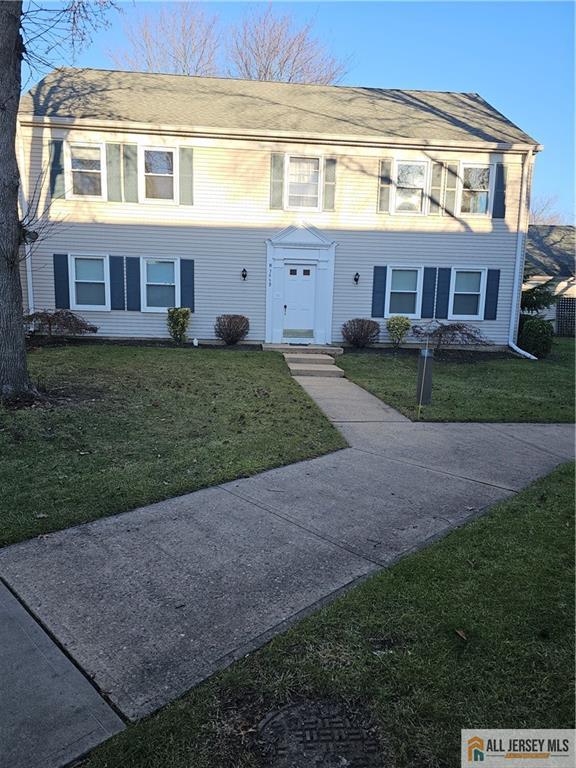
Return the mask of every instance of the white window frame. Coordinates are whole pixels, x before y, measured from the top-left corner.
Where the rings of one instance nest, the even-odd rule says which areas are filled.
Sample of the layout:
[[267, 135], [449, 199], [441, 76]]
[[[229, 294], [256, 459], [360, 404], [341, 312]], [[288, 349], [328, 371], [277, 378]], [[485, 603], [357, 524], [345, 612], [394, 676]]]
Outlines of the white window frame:
[[147, 294], [146, 290], [147, 282], [147, 271], [146, 266], [148, 261], [169, 261], [174, 263], [175, 307], [181, 307], [180, 266], [180, 258], [167, 256], [146, 256], [140, 258], [141, 302], [141, 311], [152, 313], [166, 313], [170, 307], [148, 307], [147, 302]]
[[[111, 311], [110, 301], [110, 279], [109, 254], [100, 254], [68, 253], [68, 260], [69, 290], [69, 301], [71, 310], [88, 311]], [[77, 258], [86, 259], [94, 259], [103, 260], [104, 266], [105, 305], [90, 305], [78, 304], [76, 301], [76, 266], [75, 261]], [[95, 281], [77, 281], [80, 282], [97, 282]]]
[[[457, 194], [456, 209], [461, 217], [468, 218], [491, 218], [494, 199], [495, 172], [494, 163], [488, 162], [476, 162], [460, 161], [459, 166], [459, 177], [457, 185]], [[488, 197], [487, 211], [484, 213], [476, 213], [462, 212], [461, 208], [464, 189], [464, 172], [465, 168], [489, 168], [489, 174]]]
[[[410, 319], [420, 319], [422, 306], [423, 280], [423, 275], [424, 267], [420, 266], [406, 265], [393, 265], [388, 266], [386, 284], [385, 309], [385, 317], [404, 316]], [[416, 312], [411, 314], [394, 312], [390, 312], [390, 297], [392, 292], [392, 273], [397, 270], [402, 270], [417, 271], [416, 308]], [[405, 293], [413, 293], [413, 291], [407, 292]]]
[[[392, 166], [392, 181], [390, 193], [390, 203], [389, 214], [397, 216], [424, 216], [428, 214], [428, 204], [429, 200], [431, 175], [430, 172], [430, 163], [428, 160], [414, 159], [394, 159]], [[423, 205], [421, 211], [396, 211], [396, 197], [398, 178], [398, 166], [404, 164], [417, 165], [421, 165], [425, 167], [425, 174], [423, 190]]]
[[[463, 266], [452, 266], [451, 271], [451, 278], [450, 285], [448, 319], [452, 320], [473, 321], [482, 320], [484, 316], [486, 296], [487, 269], [469, 265]], [[481, 274], [478, 313], [475, 315], [468, 315], [454, 314], [453, 309], [453, 305], [455, 293], [456, 275], [460, 272], [478, 272]], [[459, 294], [464, 293], [459, 290]]]
[[[289, 153], [285, 155], [284, 166], [284, 200], [285, 202], [284, 209], [291, 211], [323, 211], [323, 206], [324, 169], [324, 156], [316, 154], [313, 155], [304, 153]], [[318, 195], [318, 205], [315, 207], [289, 206], [289, 187], [290, 183], [289, 179], [290, 159], [301, 159], [299, 158], [319, 160]]]
[[[138, 184], [139, 202], [154, 205], [177, 205], [179, 201], [179, 148], [172, 146], [155, 146], [141, 145], [139, 148], [139, 163]], [[161, 198], [149, 198], [146, 196], [145, 171], [145, 151], [168, 152], [173, 152], [173, 199]]]
[[[93, 201], [107, 200], [106, 150], [105, 143], [99, 142], [73, 141], [67, 140], [64, 144], [65, 189], [65, 195], [66, 199]], [[72, 147], [76, 147], [99, 148], [100, 154], [101, 195], [87, 195], [73, 194]]]

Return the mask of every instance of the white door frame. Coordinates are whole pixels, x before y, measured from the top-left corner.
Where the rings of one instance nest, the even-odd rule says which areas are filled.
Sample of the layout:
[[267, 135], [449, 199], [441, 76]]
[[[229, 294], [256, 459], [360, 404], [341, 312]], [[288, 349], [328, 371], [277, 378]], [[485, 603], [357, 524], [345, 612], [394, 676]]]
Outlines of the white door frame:
[[290, 226], [266, 241], [267, 248], [266, 319], [266, 343], [283, 343], [284, 268], [286, 263], [308, 265], [316, 266], [315, 326], [313, 339], [309, 343], [320, 344], [330, 344], [332, 337], [333, 293], [335, 254], [336, 243], [328, 240], [313, 227], [306, 225], [301, 227]]

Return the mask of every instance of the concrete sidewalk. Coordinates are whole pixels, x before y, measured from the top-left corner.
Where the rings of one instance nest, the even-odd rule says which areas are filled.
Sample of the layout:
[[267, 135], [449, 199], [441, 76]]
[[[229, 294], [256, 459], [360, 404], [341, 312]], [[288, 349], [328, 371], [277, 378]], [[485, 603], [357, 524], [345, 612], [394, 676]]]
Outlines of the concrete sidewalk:
[[346, 437], [351, 447], [332, 454], [278, 469], [15, 545], [0, 551], [0, 574], [99, 688], [129, 718], [140, 718], [180, 695], [201, 680], [262, 643], [359, 580], [442, 535], [574, 456], [573, 425], [414, 424], [349, 381], [308, 377], [302, 384]]

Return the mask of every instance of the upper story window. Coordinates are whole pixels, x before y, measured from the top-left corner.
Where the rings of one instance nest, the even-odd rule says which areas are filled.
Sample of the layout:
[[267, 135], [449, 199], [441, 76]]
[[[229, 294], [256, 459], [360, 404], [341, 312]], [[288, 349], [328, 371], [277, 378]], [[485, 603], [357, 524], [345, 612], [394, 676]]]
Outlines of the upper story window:
[[71, 144], [69, 148], [70, 156], [71, 188], [74, 196], [85, 196], [101, 198], [103, 196], [102, 149], [101, 145]]
[[420, 313], [422, 286], [422, 270], [418, 268], [399, 268], [391, 267], [390, 272], [390, 279], [387, 287], [386, 308], [386, 315], [404, 315], [410, 318], [418, 318]]
[[70, 256], [71, 292], [71, 309], [84, 309], [105, 310], [110, 309], [110, 304], [107, 256], [85, 256]]
[[462, 170], [462, 191], [460, 209], [462, 213], [486, 215], [489, 211], [490, 185], [491, 170], [489, 165], [463, 165]]
[[424, 211], [426, 182], [426, 162], [397, 162], [395, 198], [395, 212], [402, 212], [421, 213]]
[[468, 320], [481, 319], [482, 315], [485, 290], [485, 270], [476, 270], [453, 269], [451, 279], [450, 302], [450, 310], [449, 315], [450, 319], [464, 319]]
[[179, 306], [180, 302], [179, 289], [179, 271], [177, 267], [178, 263], [177, 259], [143, 259], [143, 265], [142, 306], [145, 311], [164, 311], [171, 307]]
[[320, 205], [320, 186], [321, 166], [320, 157], [308, 157], [288, 156], [287, 161], [287, 199], [289, 208], [318, 209]]
[[175, 200], [174, 178], [175, 174], [175, 152], [171, 149], [144, 149], [144, 197], [148, 200]]

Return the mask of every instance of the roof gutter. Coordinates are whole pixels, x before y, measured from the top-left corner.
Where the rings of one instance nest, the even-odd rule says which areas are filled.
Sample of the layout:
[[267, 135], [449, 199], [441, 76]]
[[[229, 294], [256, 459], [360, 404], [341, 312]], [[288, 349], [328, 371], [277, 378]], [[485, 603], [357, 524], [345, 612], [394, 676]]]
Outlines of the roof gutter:
[[533, 152], [529, 150], [523, 158], [522, 165], [522, 173], [520, 195], [520, 201], [518, 217], [516, 253], [512, 305], [510, 319], [508, 343], [511, 349], [519, 355], [528, 359], [537, 360], [535, 356], [517, 346], [516, 341], [519, 316], [519, 310], [522, 287], [525, 253], [525, 241], [527, 226], [527, 218], [529, 205], [527, 192], [532, 163]]
[[373, 137], [349, 134], [302, 133], [291, 131], [275, 131], [271, 133], [247, 129], [233, 131], [206, 126], [188, 126], [164, 124], [156, 125], [148, 123], [111, 120], [103, 120], [95, 118], [51, 117], [38, 116], [27, 113], [20, 113], [19, 118], [22, 125], [59, 127], [68, 130], [75, 127], [84, 130], [113, 130], [121, 132], [161, 135], [165, 134], [226, 139], [274, 141], [314, 144], [329, 144], [373, 147], [394, 146], [443, 150], [450, 149], [468, 151], [473, 150], [488, 151], [512, 151], [521, 152], [542, 150], [542, 145], [522, 142], [501, 142], [417, 139], [408, 137], [389, 136]]

